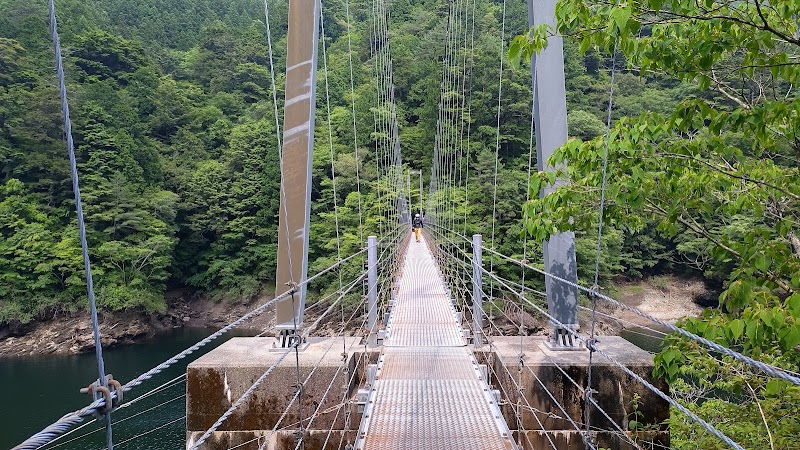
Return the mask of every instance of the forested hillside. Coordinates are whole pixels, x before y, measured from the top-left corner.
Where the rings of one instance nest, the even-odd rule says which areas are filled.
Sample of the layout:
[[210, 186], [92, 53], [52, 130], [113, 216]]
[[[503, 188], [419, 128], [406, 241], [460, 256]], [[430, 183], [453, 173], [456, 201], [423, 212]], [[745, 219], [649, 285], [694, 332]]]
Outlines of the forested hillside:
[[[752, 2], [698, 2], [650, 0], [617, 5], [565, 0], [559, 4], [560, 32], [564, 33], [569, 134], [574, 138], [556, 154], [553, 162], [569, 162], [561, 175], [570, 181], [548, 199], [525, 204], [530, 130], [530, 71], [525, 62], [505, 61], [502, 79], [495, 247], [506, 255], [520, 255], [523, 230], [531, 237], [528, 259], [538, 262], [536, 243], [558, 229], [576, 230], [579, 277], [588, 281], [593, 275], [603, 160], [609, 158], [600, 273], [605, 281], [676, 272], [699, 276], [721, 291], [723, 306], [682, 324], [695, 333], [797, 372], [800, 338], [800, 241], [798, 234], [800, 102], [796, 87], [800, 79], [796, 1], [778, 0], [763, 11]], [[57, 2], [83, 196], [99, 304], [105, 310], [163, 311], [168, 290], [186, 289], [224, 301], [246, 301], [274, 289], [279, 169], [263, 3], [252, 0], [64, 0]], [[86, 292], [44, 1], [0, 0], [0, 324], [31, 321], [84, 308]], [[390, 2], [390, 37], [398, 123], [404, 165], [423, 170], [427, 187], [436, 138], [448, 17], [453, 6], [475, 18], [474, 49], [465, 35], [457, 51], [469, 67], [464, 118], [471, 132], [465, 147], [470, 173], [465, 233], [490, 233], [492, 218], [500, 58], [507, 58], [510, 39], [526, 30], [526, 3], [507, 2], [504, 43], [501, 1], [402, 0]], [[382, 138], [377, 125], [372, 1], [351, 2], [349, 19], [342, 2], [323, 2], [331, 108], [329, 112], [319, 76], [311, 242], [311, 273], [335, 261], [337, 244], [329, 144], [333, 148], [342, 252], [346, 256], [359, 247], [358, 186], [365, 206], [365, 232], [379, 234], [383, 228], [376, 146]], [[670, 346], [656, 358], [658, 372], [669, 380], [674, 394], [705, 418], [751, 448], [797, 448], [798, 388], [771, 380], [735, 362], [707, 354], [692, 343], [670, 337]], [[278, 100], [282, 100], [287, 7], [286, 0], [269, 3]], [[672, 421], [675, 448], [717, 448], [720, 444], [677, 416]], [[611, 56], [616, 53], [611, 137], [606, 153], [605, 112], [609, 101]], [[531, 51], [549, 30], [536, 30], [516, 42]], [[531, 189], [533, 196], [552, 179], [535, 174]], [[353, 146], [351, 98], [355, 99], [358, 152]], [[353, 93], [350, 89], [348, 38], [352, 43]]]
[[[65, 0], [57, 3], [66, 64], [76, 146], [99, 303], [102, 309], [141, 308], [146, 311], [163, 311], [165, 290], [187, 287], [224, 300], [242, 300], [272, 289], [275, 260], [279, 176], [263, 4], [256, 1]], [[85, 290], [45, 5], [19, 0], [1, 0], [0, 5], [0, 177], [0, 322], [23, 321], [84, 307]], [[374, 114], [375, 80], [371, 50], [372, 4], [361, 1], [350, 4], [359, 159], [355, 161], [352, 137], [346, 15], [342, 4], [324, 4], [338, 203], [342, 219], [344, 255], [359, 246], [355, 170], [359, 163], [364, 205], [372, 206], [376, 191]], [[440, 1], [392, 2], [390, 36], [403, 159], [409, 168], [423, 168], [427, 181], [435, 135], [448, 4]], [[471, 84], [471, 231], [484, 231], [491, 217], [501, 20], [501, 2], [475, 1], [475, 46]], [[506, 66], [504, 76], [498, 199], [499, 247], [517, 254], [527, 161], [530, 100], [529, 72]], [[602, 118], [608, 84], [607, 59], [593, 52], [582, 56], [572, 44], [566, 46], [571, 135], [591, 138], [603, 132]], [[325, 97], [318, 94], [312, 230], [312, 271], [336, 257]], [[630, 276], [673, 267], [669, 257], [676, 245], [653, 234], [632, 234], [622, 230], [612, 232], [604, 267], [606, 277], [623, 272]], [[654, 83], [631, 73], [619, 75], [616, 116], [666, 110], [687, 92], [675, 83]], [[270, 3], [270, 18], [279, 101], [283, 91], [287, 3]], [[508, 3], [506, 29], [524, 30], [525, 4]], [[373, 205], [367, 231], [379, 232]], [[589, 238], [578, 249], [591, 258]]]

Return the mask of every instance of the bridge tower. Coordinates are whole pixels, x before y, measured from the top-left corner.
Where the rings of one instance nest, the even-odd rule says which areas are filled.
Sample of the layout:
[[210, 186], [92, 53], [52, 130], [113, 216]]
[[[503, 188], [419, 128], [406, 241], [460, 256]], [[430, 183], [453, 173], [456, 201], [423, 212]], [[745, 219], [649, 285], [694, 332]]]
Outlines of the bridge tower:
[[[531, 64], [532, 86], [534, 94], [534, 116], [538, 171], [553, 171], [558, 169], [547, 164], [547, 160], [567, 139], [567, 118], [562, 37], [557, 34], [549, 37], [547, 47], [538, 54], [534, 53]], [[577, 269], [574, 234], [571, 230], [550, 236], [543, 246], [545, 271], [577, 285]], [[557, 321], [568, 327], [578, 327], [578, 293], [576, 287], [548, 277], [545, 279], [548, 311]], [[556, 26], [555, 10], [556, 0], [527, 0], [530, 26], [548, 25], [555, 30]], [[552, 348], [566, 350], [577, 348], [572, 335], [553, 321], [551, 338], [547, 345]], [[547, 187], [540, 192], [541, 198], [549, 194], [555, 187]]]
[[306, 296], [306, 285], [298, 285], [307, 278], [308, 264], [310, 205], [314, 137], [317, 61], [320, 13], [318, 0], [290, 0], [289, 5], [283, 138], [276, 281], [276, 296], [291, 289], [295, 291], [292, 296], [276, 303], [276, 327], [281, 332], [280, 347], [292, 346], [294, 332], [302, 327]]

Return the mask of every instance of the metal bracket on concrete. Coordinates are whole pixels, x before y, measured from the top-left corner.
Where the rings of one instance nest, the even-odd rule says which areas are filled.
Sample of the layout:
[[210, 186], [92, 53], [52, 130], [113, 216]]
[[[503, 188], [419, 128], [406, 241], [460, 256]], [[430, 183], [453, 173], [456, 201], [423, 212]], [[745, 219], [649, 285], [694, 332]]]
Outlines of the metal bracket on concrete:
[[560, 327], [554, 327], [552, 335], [543, 345], [550, 351], [582, 351], [587, 350], [581, 343], [576, 341], [572, 333]]
[[294, 330], [280, 330], [278, 340], [273, 343], [273, 348], [270, 349], [271, 352], [283, 352], [287, 349], [296, 347], [298, 351], [305, 351], [309, 346], [309, 344], [303, 336], [295, 333]]

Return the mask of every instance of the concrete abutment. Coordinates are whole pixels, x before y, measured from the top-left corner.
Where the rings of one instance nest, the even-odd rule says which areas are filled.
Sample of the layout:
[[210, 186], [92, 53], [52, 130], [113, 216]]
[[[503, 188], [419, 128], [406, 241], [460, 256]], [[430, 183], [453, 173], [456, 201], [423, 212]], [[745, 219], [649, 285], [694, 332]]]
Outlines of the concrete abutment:
[[[583, 437], [566, 418], [566, 414], [583, 429], [586, 410], [582, 387], [586, 384], [588, 351], [556, 352], [545, 349], [543, 337], [522, 337], [522, 367], [520, 371], [520, 337], [492, 337], [492, 344], [474, 350], [479, 361], [489, 366], [490, 383], [503, 396], [501, 409], [507, 423], [523, 449], [551, 448], [550, 440], [561, 450], [584, 450]], [[306, 419], [319, 410], [310, 429], [305, 432], [305, 449], [344, 449], [355, 440], [361, 417], [357, 405], [357, 390], [366, 383], [366, 365], [376, 362], [381, 348], [365, 348], [360, 337], [348, 337], [343, 342], [342, 338], [310, 338], [308, 347], [300, 353], [300, 376], [303, 381], [314, 367], [318, 367], [306, 385], [303, 394], [303, 415]], [[187, 369], [187, 442], [196, 441], [284, 352], [273, 350], [274, 338], [234, 338], [189, 365]], [[603, 357], [595, 353], [593, 360], [593, 376], [594, 397], [609, 416], [591, 408], [591, 430], [598, 448], [633, 450], [628, 438], [644, 448], [669, 446], [669, 433], [662, 424], [669, 416], [668, 404]], [[265, 448], [272, 450], [294, 449], [296, 443], [297, 403], [293, 404], [281, 420], [295, 392], [297, 381], [295, 357], [292, 350], [248, 399], [200, 448], [211, 450], [226, 449], [257, 450], [280, 419], [279, 429], [288, 428], [271, 435]], [[598, 345], [618, 361], [666, 392], [666, 383], [652, 378], [652, 355], [617, 337], [602, 337]], [[562, 412], [542, 387], [537, 377], [566, 410]], [[628, 424], [634, 419], [643, 425], [634, 431]], [[626, 431], [627, 438], [621, 435], [611, 421]]]

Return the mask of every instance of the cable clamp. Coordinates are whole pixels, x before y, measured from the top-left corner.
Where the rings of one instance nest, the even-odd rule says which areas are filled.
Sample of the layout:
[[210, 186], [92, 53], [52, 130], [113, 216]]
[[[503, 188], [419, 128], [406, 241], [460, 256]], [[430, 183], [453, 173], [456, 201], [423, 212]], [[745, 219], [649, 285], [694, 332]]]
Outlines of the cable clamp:
[[586, 347], [590, 352], [594, 352], [597, 351], [596, 344], [600, 342], [600, 341], [595, 338], [590, 338], [585, 341], [586, 345]]
[[103, 386], [98, 379], [86, 387], [80, 389], [80, 393], [91, 395], [93, 402], [102, 399], [106, 402], [102, 407], [98, 407], [94, 414], [95, 418], [99, 420], [101, 415], [105, 416], [120, 406], [123, 400], [123, 389], [119, 381], [115, 380], [111, 374], [106, 374], [106, 386]]
[[600, 296], [600, 286], [596, 284], [595, 283], [590, 289], [587, 295], [588, 295], [589, 299], [593, 301], [594, 302], [598, 300]]
[[586, 450], [591, 450], [596, 448], [596, 446], [594, 440], [594, 436], [588, 432], [584, 431], [583, 433], [584, 441], [586, 445]]

